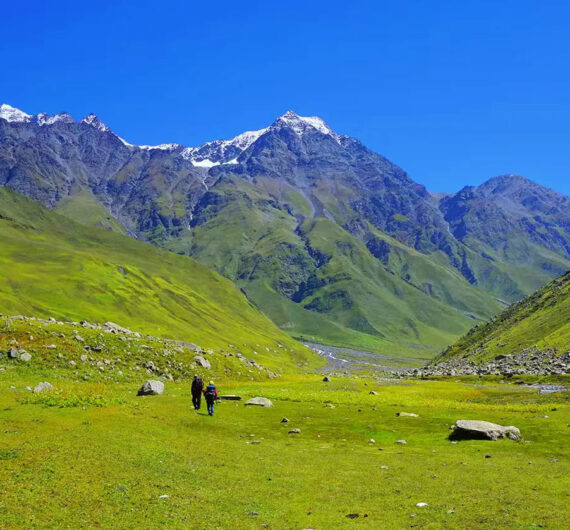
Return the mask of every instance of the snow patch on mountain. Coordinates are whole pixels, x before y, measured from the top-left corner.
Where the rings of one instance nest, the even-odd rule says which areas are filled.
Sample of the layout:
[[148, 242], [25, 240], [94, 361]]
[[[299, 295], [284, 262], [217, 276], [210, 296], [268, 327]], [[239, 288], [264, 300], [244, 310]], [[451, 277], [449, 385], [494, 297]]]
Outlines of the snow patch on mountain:
[[41, 113], [35, 116], [35, 121], [41, 126], [47, 125], [51, 125], [58, 122], [74, 123], [73, 119], [69, 114], [65, 113], [61, 113], [53, 115], [49, 115], [45, 113]]
[[136, 146], [141, 149], [146, 150], [160, 150], [171, 151], [182, 147], [184, 147], [179, 144], [175, 143], [168, 143], [164, 144], [161, 144], [152, 146], [150, 145], [142, 145]]
[[237, 159], [240, 154], [248, 148], [261, 136], [269, 130], [269, 127], [254, 131], [247, 131], [229, 140], [217, 140], [206, 143], [198, 147], [185, 148], [182, 152], [182, 156], [191, 162], [194, 166], [201, 167], [211, 167], [222, 164], [238, 164]]
[[205, 159], [197, 161], [190, 159], [189, 159], [193, 166], [198, 167], [202, 167], [209, 168], [215, 166], [220, 165], [220, 162], [214, 162], [208, 159]]
[[225, 143], [236, 147], [242, 150], [245, 150], [249, 147], [261, 136], [267, 132], [270, 129], [268, 128], [258, 130], [254, 131], [247, 131], [237, 136]]
[[112, 132], [110, 128], [101, 121], [95, 114], [92, 113], [87, 116], [81, 120], [81, 123], [86, 123], [84, 124], [90, 125], [99, 130], [103, 132]]
[[3, 103], [0, 107], [0, 118], [5, 120], [9, 122], [18, 122], [22, 123], [31, 121], [32, 116], [27, 114], [20, 110], [11, 106]]

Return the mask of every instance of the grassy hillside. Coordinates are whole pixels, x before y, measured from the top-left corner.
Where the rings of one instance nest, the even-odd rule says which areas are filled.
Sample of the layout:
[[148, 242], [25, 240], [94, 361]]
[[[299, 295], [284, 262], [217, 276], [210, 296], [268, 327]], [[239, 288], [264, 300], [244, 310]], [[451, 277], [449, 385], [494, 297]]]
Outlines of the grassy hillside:
[[7, 314], [20, 314], [78, 321], [82, 319], [94, 322], [114, 321], [135, 330], [159, 336], [191, 341], [204, 347], [223, 348], [230, 344], [236, 345], [245, 353], [274, 351], [275, 362], [292, 367], [313, 357], [308, 350], [281, 331], [254, 307], [231, 282], [187, 257], [159, 250], [148, 244], [105, 230], [83, 226], [67, 219], [22, 196], [0, 188], [0, 312]]
[[[282, 348], [264, 349], [255, 353], [244, 355], [242, 346], [231, 344], [220, 350], [206, 349], [195, 344], [156, 337], [127, 330], [115, 330], [107, 326], [94, 323], [77, 323], [57, 321], [17, 315], [0, 317], [0, 355], [14, 347], [20, 354], [25, 351], [31, 355], [31, 360], [9, 359], [2, 355], [8, 369], [20, 368], [36, 374], [42, 373], [47, 378], [62, 378], [68, 380], [113, 383], [132, 381], [137, 382], [146, 377], [168, 381], [189, 379], [197, 372], [206, 380], [213, 378], [218, 381], [230, 377], [234, 380], [260, 380], [277, 377], [284, 367], [283, 357], [288, 358], [290, 351]], [[195, 361], [200, 357], [209, 363], [209, 367]]]
[[476, 362], [488, 361], [500, 354], [514, 354], [535, 345], [539, 350], [555, 348], [561, 353], [570, 349], [570, 273], [566, 273], [516, 304], [514, 304], [485, 324], [474, 328], [466, 335], [445, 351], [437, 360], [441, 361], [455, 357], [467, 357]]
[[[389, 249], [385, 257], [373, 254], [362, 241], [341, 226], [342, 219], [336, 222], [326, 216], [304, 217], [311, 210], [311, 203], [291, 187], [271, 179], [258, 178], [254, 184], [242, 179], [234, 179], [218, 184], [211, 193], [208, 205], [200, 211], [198, 224], [182, 238], [169, 241], [170, 248], [181, 252], [189, 248], [192, 255], [234, 280], [273, 321], [294, 337], [313, 342], [373, 351], [394, 356], [430, 358], [468, 330], [475, 323], [484, 321], [500, 309], [501, 305], [493, 296], [470, 285], [457, 270], [446, 265], [443, 254], [422, 254], [368, 225], [378, 246]], [[278, 204], [275, 198], [288, 203], [286, 208]]]
[[69, 218], [75, 220], [81, 220], [82, 224], [104, 228], [112, 230], [122, 234], [126, 234], [126, 230], [109, 212], [109, 211], [100, 204], [89, 190], [82, 189], [78, 193], [63, 198], [56, 206], [56, 211]]

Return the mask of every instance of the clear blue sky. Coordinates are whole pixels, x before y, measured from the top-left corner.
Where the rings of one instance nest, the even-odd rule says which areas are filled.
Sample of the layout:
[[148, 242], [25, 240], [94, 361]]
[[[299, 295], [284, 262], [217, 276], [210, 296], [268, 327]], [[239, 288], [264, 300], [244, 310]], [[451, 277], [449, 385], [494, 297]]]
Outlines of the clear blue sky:
[[174, 141], [188, 146], [262, 127], [287, 110], [323, 117], [336, 131], [357, 137], [371, 148], [404, 167], [414, 179], [435, 191], [454, 191], [466, 184], [476, 184], [498, 174], [518, 173], [570, 195], [570, 3], [563, 1], [367, 1], [352, 0], [255, 2], [143, 0], [131, 1], [1, 1], [0, 100], [30, 113], [68, 111], [77, 119], [93, 111], [118, 134], [134, 144], [153, 144]]

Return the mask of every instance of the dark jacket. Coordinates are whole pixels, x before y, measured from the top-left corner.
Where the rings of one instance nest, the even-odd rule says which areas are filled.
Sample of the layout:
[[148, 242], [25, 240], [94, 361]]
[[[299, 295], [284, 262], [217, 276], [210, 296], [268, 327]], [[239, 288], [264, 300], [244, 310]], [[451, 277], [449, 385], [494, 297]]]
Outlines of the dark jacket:
[[204, 385], [202, 379], [200, 378], [195, 378], [192, 382], [191, 391], [192, 395], [199, 395], [202, 393]]

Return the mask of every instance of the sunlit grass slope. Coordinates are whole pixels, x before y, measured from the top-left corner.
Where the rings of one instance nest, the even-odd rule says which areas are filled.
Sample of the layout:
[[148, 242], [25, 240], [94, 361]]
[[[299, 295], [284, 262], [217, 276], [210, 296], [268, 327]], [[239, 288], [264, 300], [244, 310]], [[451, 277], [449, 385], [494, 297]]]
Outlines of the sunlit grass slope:
[[113, 321], [136, 330], [160, 336], [193, 341], [205, 347], [224, 348], [229, 342], [247, 351], [278, 348], [279, 343], [296, 353], [282, 361], [292, 363], [295, 356], [303, 359], [312, 356], [304, 347], [281, 331], [249, 302], [230, 281], [187, 257], [160, 250], [152, 246], [104, 229], [90, 228], [71, 221], [26, 198], [2, 188], [0, 196], [0, 313], [19, 314], [98, 322]]
[[490, 360], [501, 354], [514, 354], [526, 348], [536, 346], [541, 350], [556, 348], [561, 353], [570, 349], [570, 273], [567, 273], [537, 291], [532, 295], [513, 305], [487, 323], [476, 327], [444, 352], [438, 360], [469, 355], [471, 360], [480, 361]]

